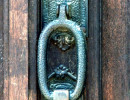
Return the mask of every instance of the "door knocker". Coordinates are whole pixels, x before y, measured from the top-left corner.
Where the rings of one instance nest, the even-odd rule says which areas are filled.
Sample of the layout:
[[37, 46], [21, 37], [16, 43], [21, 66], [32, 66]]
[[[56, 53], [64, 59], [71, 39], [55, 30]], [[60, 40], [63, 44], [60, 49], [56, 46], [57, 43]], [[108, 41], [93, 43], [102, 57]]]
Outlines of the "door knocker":
[[[77, 100], [77, 99], [80, 95], [83, 88], [84, 83], [85, 79], [86, 65], [86, 44], [85, 35], [80, 26], [75, 22], [70, 19], [68, 19], [69, 9], [70, 9], [67, 3], [62, 3], [58, 5], [57, 9], [58, 14], [58, 18], [52, 21], [51, 20], [42, 31], [39, 38], [38, 45], [38, 81], [41, 92], [47, 100], [60, 100], [56, 98], [66, 98], [63, 100]], [[77, 48], [77, 75], [74, 75], [73, 72], [68, 69], [67, 66], [66, 66], [62, 64], [56, 67], [52, 73], [48, 76], [47, 77], [46, 67], [47, 69], [46, 61], [47, 63], [46, 55], [47, 57], [46, 51], [47, 53], [47, 42], [49, 38], [52, 34], [52, 39], [54, 40], [54, 44], [56, 44], [60, 49], [64, 51], [69, 49], [73, 45], [75, 40], [75, 45]], [[62, 31], [54, 34], [52, 32], [57, 30], [61, 30]], [[66, 29], [68, 32], [69, 30], [71, 34], [69, 34], [65, 33]], [[52, 83], [48, 83], [48, 79], [52, 81]], [[56, 84], [55, 81], [55, 80], [58, 80]]]

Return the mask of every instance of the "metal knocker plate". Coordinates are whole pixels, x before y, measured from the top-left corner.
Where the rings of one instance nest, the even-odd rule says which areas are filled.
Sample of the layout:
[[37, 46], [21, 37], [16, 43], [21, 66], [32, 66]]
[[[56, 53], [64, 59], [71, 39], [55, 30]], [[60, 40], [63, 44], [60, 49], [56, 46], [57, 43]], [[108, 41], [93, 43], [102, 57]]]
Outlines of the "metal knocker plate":
[[[60, 4], [59, 9], [59, 17], [55, 20], [49, 23], [42, 31], [40, 35], [39, 41], [38, 44], [38, 79], [41, 92], [44, 96], [45, 98], [49, 100], [53, 100], [54, 98], [54, 91], [52, 92], [48, 89], [47, 82], [48, 79], [46, 71], [47, 64], [46, 66], [47, 58], [46, 60], [47, 43], [48, 39], [54, 30], [58, 30], [57, 29], [62, 27], [63, 28], [67, 28], [65, 29], [70, 30], [75, 38], [77, 50], [77, 73], [78, 73], [76, 77], [74, 76], [66, 70], [65, 71], [65, 67], [62, 65], [58, 67], [58, 71], [57, 68], [53, 74], [48, 77], [50, 78], [54, 75], [62, 75], [66, 74], [67, 75], [73, 79], [76, 80], [76, 85], [73, 91], [69, 90], [69, 98], [71, 100], [75, 100], [80, 96], [83, 86], [85, 77], [86, 67], [86, 45], [85, 36], [80, 27], [76, 22], [72, 21], [67, 19], [66, 12], [67, 5], [65, 4]], [[61, 87], [62, 84], [63, 83], [59, 83]], [[64, 70], [64, 71], [62, 70], [63, 68]]]

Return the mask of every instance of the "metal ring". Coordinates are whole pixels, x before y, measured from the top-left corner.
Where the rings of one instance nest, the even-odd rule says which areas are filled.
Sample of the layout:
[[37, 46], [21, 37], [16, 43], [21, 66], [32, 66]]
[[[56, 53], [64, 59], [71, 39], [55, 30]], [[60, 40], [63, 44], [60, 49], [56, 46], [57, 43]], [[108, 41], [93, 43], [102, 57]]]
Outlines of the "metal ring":
[[59, 19], [53, 21], [46, 26], [45, 29], [43, 29], [40, 35], [40, 37], [38, 43], [38, 78], [40, 89], [42, 93], [46, 99], [51, 100], [53, 99], [53, 94], [50, 93], [47, 86], [47, 82], [46, 69], [46, 54], [47, 42], [49, 37], [52, 32], [58, 28], [63, 27], [64, 27], [72, 31], [72, 33], [76, 39], [77, 53], [78, 57], [77, 68], [78, 66], [77, 72], [78, 70], [77, 81], [76, 86], [74, 91], [71, 95], [70, 93], [70, 100], [75, 100], [80, 96], [83, 86], [85, 77], [86, 65], [86, 46], [85, 37], [79, 26], [74, 22], [70, 20], [64, 19], [59, 18]]

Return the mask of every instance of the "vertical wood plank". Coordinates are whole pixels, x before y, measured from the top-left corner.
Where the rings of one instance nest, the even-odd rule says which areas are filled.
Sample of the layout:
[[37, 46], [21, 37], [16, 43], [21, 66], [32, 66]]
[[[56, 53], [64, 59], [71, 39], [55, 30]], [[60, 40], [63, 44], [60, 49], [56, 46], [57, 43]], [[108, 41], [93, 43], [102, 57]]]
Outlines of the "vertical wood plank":
[[4, 42], [3, 33], [3, 0], [0, 0], [0, 100], [4, 99], [3, 98], [3, 90], [4, 82], [4, 78], [3, 65], [3, 48], [4, 50], [3, 45], [3, 40]]
[[28, 100], [28, 0], [9, 0], [9, 100]]
[[129, 100], [130, 100], [130, 0], [127, 2], [127, 38], [126, 36], [127, 40], [127, 68], [128, 82], [128, 90], [129, 88], [128, 92]]
[[100, 53], [100, 44], [101, 46], [100, 41], [101, 36], [100, 29], [100, 2], [101, 4], [100, 0], [89, 0], [89, 15], [88, 13], [89, 26], [88, 31], [89, 29], [88, 45], [87, 47], [88, 49], [88, 53], [87, 51], [88, 57], [88, 58], [87, 77], [86, 85], [87, 89], [85, 90], [87, 95], [85, 100], [101, 100], [101, 97], [99, 96], [103, 95], [101, 93], [101, 83], [100, 76], [101, 78], [100, 73], [101, 75], [100, 68], [101, 70], [100, 61], [101, 56]]
[[9, 5], [8, 0], [4, 0], [3, 5], [4, 6], [3, 11], [3, 16], [4, 14], [3, 21], [4, 26], [3, 24], [4, 27], [3, 28], [4, 42], [4, 52], [3, 53], [4, 57], [3, 55], [4, 59], [3, 64], [4, 68], [4, 72], [3, 70], [4, 74], [4, 90], [3, 88], [4, 94], [4, 99], [2, 100], [9, 100], [9, 90], [8, 92], [9, 88], [9, 12], [8, 14], [9, 9]]
[[128, 59], [129, 55], [128, 50], [128, 42], [130, 38], [127, 37], [129, 37], [128, 34], [130, 33], [130, 29], [128, 32], [128, 30], [130, 27], [128, 28], [130, 20], [129, 22], [128, 18], [130, 17], [130, 14], [127, 13], [130, 12], [130, 5], [127, 4], [130, 4], [129, 0], [103, 0], [103, 43], [102, 47], [103, 53], [102, 57], [103, 61], [103, 84], [102, 82], [103, 88], [103, 100], [130, 100], [130, 86], [128, 81], [128, 75], [130, 74], [130, 70], [129, 72], [128, 69], [130, 65], [128, 65]]
[[38, 31], [37, 26], [37, 19], [38, 21], [37, 16], [37, 11], [38, 13], [37, 6], [38, 0], [29, 0], [29, 100], [37, 100], [37, 82], [36, 75], [37, 77], [36, 72], [37, 74], [36, 70], [37, 72], [37, 65], [36, 58], [37, 58], [36, 56], [37, 52], [36, 54], [37, 48], [37, 34], [38, 36], [37, 29]]

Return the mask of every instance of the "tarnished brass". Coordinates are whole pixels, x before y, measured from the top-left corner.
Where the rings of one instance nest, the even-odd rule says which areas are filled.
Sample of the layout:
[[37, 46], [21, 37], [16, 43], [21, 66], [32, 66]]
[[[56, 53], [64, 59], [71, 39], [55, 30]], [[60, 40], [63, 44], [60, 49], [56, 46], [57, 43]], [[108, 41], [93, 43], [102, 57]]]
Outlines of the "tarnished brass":
[[73, 21], [77, 23], [85, 33], [84, 32], [85, 36], [88, 36], [88, 31], [87, 33], [88, 29], [87, 31], [88, 27], [88, 5], [87, 7], [88, 3], [88, 0], [42, 0], [42, 5], [41, 3], [42, 11], [42, 16], [43, 20], [42, 18], [43, 23], [42, 21], [43, 25], [42, 24], [43, 28], [45, 26], [50, 22], [56, 19], [57, 19], [57, 17], [59, 14], [59, 5], [65, 3], [63, 4], [67, 4], [66, 10], [66, 14], [68, 19]]
[[67, 75], [73, 79], [74, 80], [76, 80], [76, 76], [73, 75], [73, 73], [69, 72], [69, 69], [66, 69], [68, 68], [63, 65], [60, 65], [59, 68], [58, 66], [56, 70], [55, 68], [53, 73], [49, 75], [48, 79], [52, 78], [54, 76], [58, 77], [56, 78], [61, 78], [61, 79], [65, 77], [65, 75]]
[[[56, 97], [57, 98], [56, 94], [57, 95], [61, 93], [66, 94], [64, 91], [68, 91], [69, 92], [68, 94], [65, 98], [65, 100], [71, 100], [75, 100], [80, 96], [83, 86], [85, 77], [86, 67], [86, 43], [85, 36], [81, 28], [77, 23], [81, 23], [80, 22], [79, 20], [75, 21], [69, 20], [70, 16], [71, 16], [72, 18], [73, 14], [71, 11], [72, 14], [69, 13], [69, 9], [73, 11], [73, 10], [68, 7], [68, 3], [60, 3], [59, 5], [57, 13], [58, 18], [52, 21], [50, 18], [52, 18], [50, 16], [46, 17], [45, 21], [51, 21], [49, 24], [47, 24], [45, 28], [41, 32], [38, 44], [38, 79], [41, 92], [44, 95], [45, 99], [51, 100], [55, 98]], [[74, 45], [77, 47], [77, 71], [78, 73], [75, 77], [75, 74], [71, 71], [64, 65], [57, 66], [57, 68], [48, 76], [47, 77], [46, 68], [46, 61], [47, 63], [46, 56], [47, 42], [49, 37], [51, 37], [54, 42], [54, 44], [62, 50], [67, 50]], [[55, 33], [56, 30], [62, 30], [61, 33]], [[70, 34], [66, 33], [64, 33], [65, 31], [63, 30], [68, 30], [66, 31], [71, 33]], [[66, 99], [66, 97], [68, 98], [69, 99]], [[62, 94], [61, 97], [63, 96]]]
[[58, 32], [52, 35], [52, 43], [54, 43], [54, 45], [55, 45], [62, 50], [65, 51], [73, 47], [75, 42], [74, 43], [75, 39], [72, 35], [73, 34], [69, 34], [66, 32]]

